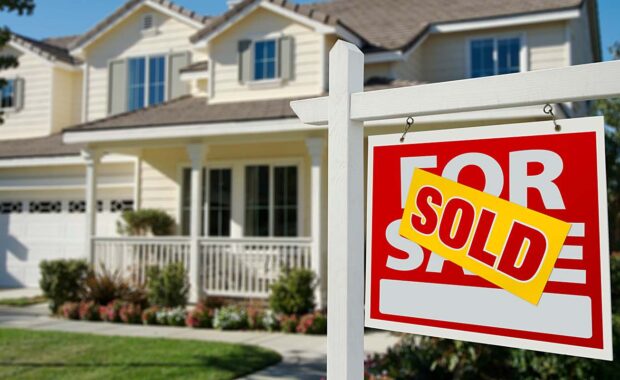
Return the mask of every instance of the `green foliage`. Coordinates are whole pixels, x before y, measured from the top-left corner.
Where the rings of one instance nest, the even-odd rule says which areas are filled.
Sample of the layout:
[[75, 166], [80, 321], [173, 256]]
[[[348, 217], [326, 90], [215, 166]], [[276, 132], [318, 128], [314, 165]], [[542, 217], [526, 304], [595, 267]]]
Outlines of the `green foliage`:
[[175, 223], [174, 219], [164, 211], [153, 209], [143, 209], [135, 211], [129, 210], [123, 212], [121, 217], [122, 221], [118, 222], [117, 225], [118, 233], [131, 236], [142, 236], [147, 235], [150, 233], [156, 236], [168, 236], [172, 234], [174, 229]]
[[123, 299], [129, 291], [129, 285], [123, 279], [118, 272], [112, 272], [104, 268], [97, 273], [91, 272], [86, 279], [84, 283], [83, 294], [83, 299], [93, 301], [99, 305], [107, 305], [112, 301], [116, 299]]
[[216, 310], [214, 316], [213, 320], [213, 324], [214, 328], [224, 330], [237, 330], [246, 328], [248, 323], [247, 313], [245, 309], [237, 306], [232, 305], [230, 306], [223, 307], [220, 309]]
[[274, 312], [289, 315], [293, 314], [299, 316], [310, 312], [315, 308], [314, 293], [314, 289], [316, 285], [314, 273], [310, 270], [306, 269], [293, 269], [282, 274], [278, 280], [271, 287], [271, 292], [269, 300], [270, 306]]
[[150, 304], [166, 308], [183, 307], [186, 305], [188, 300], [189, 286], [187, 275], [184, 265], [181, 263], [172, 263], [161, 269], [157, 267], [149, 267], [147, 275], [147, 281], [148, 297]]
[[327, 319], [326, 315], [318, 311], [313, 313], [302, 316], [296, 329], [297, 333], [318, 335], [323, 335], [327, 333]]
[[85, 260], [53, 260], [49, 261], [45, 260], [40, 263], [41, 278], [39, 284], [45, 296], [49, 301], [50, 310], [55, 313], [61, 305], [68, 301], [76, 302], [80, 300], [80, 294], [89, 272], [89, 267]]

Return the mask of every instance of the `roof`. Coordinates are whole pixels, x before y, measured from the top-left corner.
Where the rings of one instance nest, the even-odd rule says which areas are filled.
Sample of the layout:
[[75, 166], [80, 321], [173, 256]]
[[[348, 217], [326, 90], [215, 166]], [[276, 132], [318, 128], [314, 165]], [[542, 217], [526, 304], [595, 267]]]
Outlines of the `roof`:
[[75, 57], [71, 56], [68, 50], [60, 45], [60, 39], [49, 39], [40, 41], [21, 35], [12, 32], [11, 41], [44, 58], [50, 61], [56, 62], [57, 61], [73, 65], [79, 62]]
[[182, 73], [186, 73], [197, 72], [207, 71], [209, 66], [209, 62], [206, 60], [202, 61], [198, 61], [180, 69], [181, 74]]
[[58, 133], [50, 136], [24, 139], [10, 140], [4, 140], [0, 141], [0, 159], [22, 158], [39, 157], [70, 156], [79, 155], [84, 146], [80, 144], [75, 144], [67, 145], [62, 142], [62, 134]]
[[114, 12], [71, 43], [68, 49], [75, 49], [80, 47], [90, 40], [98, 35], [126, 14], [134, 9], [138, 6], [149, 1], [160, 5], [182, 16], [202, 24], [206, 24], [210, 17], [202, 15], [174, 3], [168, 0], [129, 0]]
[[[337, 0], [300, 5], [287, 0], [263, 0], [328, 25], [341, 25], [363, 39], [365, 51], [405, 49], [415, 43], [433, 24], [455, 22], [552, 11], [579, 7], [584, 0], [470, 0], [464, 1], [442, 0]], [[245, 0], [222, 15], [213, 19], [200, 31], [191, 37], [193, 42], [203, 39], [215, 31], [223, 24], [259, 0]]]
[[[98, 130], [144, 127], [172, 126], [194, 124], [202, 124], [228, 122], [265, 120], [289, 118], [297, 118], [290, 106], [290, 102], [299, 98], [289, 98], [239, 102], [209, 104], [206, 97], [195, 97], [187, 95], [170, 101], [160, 105], [139, 110], [116, 115], [90, 122], [66, 129], [65, 132], [74, 132]], [[372, 78], [367, 84], [365, 90], [373, 90], [407, 86], [421, 83], [404, 80], [393, 80], [381, 78]]]

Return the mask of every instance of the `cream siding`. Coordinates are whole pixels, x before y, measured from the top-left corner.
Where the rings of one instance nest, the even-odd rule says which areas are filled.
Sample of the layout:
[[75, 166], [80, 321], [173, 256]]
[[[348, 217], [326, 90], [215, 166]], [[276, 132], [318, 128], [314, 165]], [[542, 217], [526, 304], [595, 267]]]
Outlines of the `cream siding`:
[[55, 68], [53, 72], [52, 101], [52, 133], [57, 132], [69, 126], [76, 125], [81, 122], [82, 82], [82, 75], [80, 71], [71, 71]]
[[[245, 101], [272, 98], [279, 98], [309, 96], [319, 95], [322, 91], [320, 85], [323, 79], [321, 75], [321, 43], [324, 36], [305, 26], [261, 8], [257, 9], [216, 38], [210, 43], [209, 49], [211, 61], [210, 69], [214, 71], [214, 94], [212, 94], [211, 103], [234, 101]], [[255, 40], [269, 38], [277, 38], [283, 36], [291, 36], [294, 40], [294, 48], [293, 75], [291, 80], [285, 81], [279, 85], [269, 86], [252, 86], [252, 84], [243, 84], [239, 82], [238, 54], [238, 41], [248, 39]]]
[[23, 78], [25, 87], [23, 109], [16, 111], [7, 109], [4, 114], [4, 124], [0, 124], [0, 139], [5, 140], [45, 136], [50, 134], [51, 99], [50, 90], [52, 83], [52, 69], [50, 63], [37, 55], [30, 53], [19, 53], [11, 48], [6, 48], [1, 54], [18, 55], [19, 67], [1, 71], [0, 75], [5, 79]]
[[423, 69], [422, 65], [424, 53], [424, 49], [422, 45], [418, 46], [411, 52], [406, 56], [404, 61], [401, 61], [394, 64], [393, 73], [394, 71], [395, 78], [416, 81], [421, 80], [423, 73]]
[[[113, 29], [85, 49], [85, 54], [89, 69], [88, 114], [88, 120], [98, 119], [108, 115], [108, 66], [110, 61], [132, 57], [190, 51], [193, 62], [207, 59], [205, 54], [194, 50], [189, 39], [197, 30], [196, 28], [169, 16], [157, 12], [149, 8], [145, 7], [123, 21]], [[158, 24], [157, 35], [144, 35], [140, 29], [142, 18], [147, 12], [155, 15]]]

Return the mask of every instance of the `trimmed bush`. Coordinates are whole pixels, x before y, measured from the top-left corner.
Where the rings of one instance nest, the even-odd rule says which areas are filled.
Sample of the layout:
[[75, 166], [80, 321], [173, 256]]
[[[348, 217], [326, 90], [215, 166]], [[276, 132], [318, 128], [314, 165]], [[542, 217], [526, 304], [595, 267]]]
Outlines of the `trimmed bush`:
[[61, 309], [61, 313], [63, 317], [67, 319], [78, 320], [80, 317], [80, 304], [76, 302], [66, 302], [62, 305]]
[[193, 328], [211, 328], [213, 325], [213, 319], [214, 313], [212, 309], [206, 307], [203, 303], [199, 303], [194, 309], [187, 314], [186, 321], [186, 326]]
[[108, 305], [100, 307], [100, 316], [103, 321], [110, 322], [121, 322], [120, 315], [120, 310], [124, 303], [123, 301], [119, 300], [112, 300]]
[[308, 313], [312, 312], [315, 306], [314, 296], [315, 280], [315, 275], [311, 270], [305, 269], [293, 269], [282, 274], [278, 280], [271, 286], [271, 294], [269, 300], [270, 306], [275, 312], [289, 315], [294, 314], [299, 316]]
[[143, 209], [139, 210], [127, 210], [122, 213], [121, 220], [117, 224], [117, 230], [121, 235], [138, 236], [144, 236], [150, 234], [157, 236], [167, 236], [172, 234], [174, 230], [175, 222], [173, 218], [164, 211], [153, 209]]
[[150, 304], [166, 308], [182, 307], [186, 306], [189, 292], [189, 284], [185, 268], [182, 263], [172, 263], [161, 269], [157, 267], [149, 267], [147, 277], [148, 299]]
[[142, 309], [140, 305], [129, 303], [124, 303], [120, 308], [119, 312], [119, 316], [120, 320], [124, 323], [131, 324], [137, 324], [141, 323], [142, 319]]
[[325, 315], [320, 312], [314, 312], [316, 313], [307, 314], [303, 316], [300, 320], [298, 325], [296, 331], [303, 334], [315, 334], [313, 335], [326, 334], [327, 332], [327, 319]]
[[142, 316], [142, 323], [146, 325], [156, 325], [157, 323], [157, 314], [159, 310], [160, 309], [156, 306], [152, 306], [143, 311]]
[[93, 301], [82, 301], [79, 306], [79, 316], [81, 320], [88, 321], [100, 321], [99, 305]]
[[227, 306], [220, 309], [216, 310], [214, 315], [213, 324], [214, 328], [224, 330], [236, 330], [243, 329], [247, 327], [247, 314], [246, 310], [236, 306]]
[[289, 333], [295, 333], [299, 322], [299, 318], [295, 315], [294, 314], [292, 315], [281, 315], [279, 321], [280, 327], [282, 332]]
[[39, 284], [45, 296], [49, 301], [49, 306], [52, 313], [56, 313], [59, 307], [68, 301], [75, 302], [80, 301], [80, 295], [83, 284], [89, 272], [89, 267], [85, 260], [45, 260], [40, 263], [40, 268], [41, 278]]

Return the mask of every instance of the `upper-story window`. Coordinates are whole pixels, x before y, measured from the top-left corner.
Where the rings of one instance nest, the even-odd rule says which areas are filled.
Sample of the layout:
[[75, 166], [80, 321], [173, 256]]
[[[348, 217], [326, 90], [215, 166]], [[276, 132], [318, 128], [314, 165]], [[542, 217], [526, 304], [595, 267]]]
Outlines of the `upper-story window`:
[[521, 61], [521, 39], [518, 37], [511, 37], [507, 38], [484, 38], [471, 40], [469, 45], [470, 65], [470, 77], [480, 77], [520, 72], [523, 65]]
[[277, 70], [277, 45], [276, 40], [265, 40], [261, 41], [256, 41], [254, 45], [254, 80], [276, 79]]
[[127, 110], [131, 111], [142, 108], [146, 105], [156, 105], [162, 103], [165, 99], [165, 74], [166, 60], [165, 56], [153, 56], [146, 58], [144, 57], [132, 58], [128, 60], [128, 99]]
[[0, 108], [6, 109], [7, 108], [13, 108], [15, 105], [15, 80], [6, 80], [5, 85], [1, 88]]

